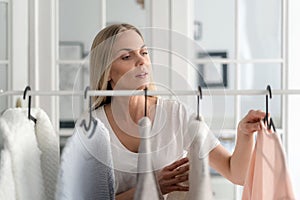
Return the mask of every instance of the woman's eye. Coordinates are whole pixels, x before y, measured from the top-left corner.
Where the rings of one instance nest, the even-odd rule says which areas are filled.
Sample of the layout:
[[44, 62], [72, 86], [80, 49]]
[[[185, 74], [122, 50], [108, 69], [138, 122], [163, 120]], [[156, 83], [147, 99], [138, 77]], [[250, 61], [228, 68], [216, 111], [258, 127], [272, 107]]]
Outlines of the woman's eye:
[[123, 56], [122, 59], [123, 60], [127, 60], [131, 57], [128, 55], [127, 56]]

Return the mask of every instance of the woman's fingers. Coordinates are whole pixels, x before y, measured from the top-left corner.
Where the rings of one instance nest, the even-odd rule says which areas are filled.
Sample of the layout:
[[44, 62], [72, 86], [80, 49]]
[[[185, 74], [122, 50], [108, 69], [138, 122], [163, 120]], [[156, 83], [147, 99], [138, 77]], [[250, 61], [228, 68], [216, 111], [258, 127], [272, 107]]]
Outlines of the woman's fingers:
[[173, 170], [172, 171], [168, 170], [167, 174], [166, 172], [163, 178], [166, 179], [170, 179], [175, 177], [176, 176], [186, 173], [189, 169], [189, 165], [188, 165], [185, 163], [183, 163], [187, 165], [184, 165], [180, 166]]
[[[185, 165], [185, 166], [178, 167], [178, 168], [169, 173], [167, 174], [169, 175], [164, 176], [164, 181], [165, 179], [167, 183], [173, 184], [182, 182], [188, 180], [188, 173], [187, 173], [189, 169], [189, 165]], [[172, 181], [169, 181], [170, 180]]]
[[250, 110], [246, 116], [241, 120], [238, 127], [238, 131], [245, 134], [251, 134], [257, 131], [261, 130], [261, 125], [260, 121], [265, 117], [266, 113], [260, 110]]
[[169, 186], [167, 189], [168, 192], [166, 193], [169, 193], [175, 191], [189, 191], [189, 187], [187, 186], [173, 185], [174, 186]]
[[188, 162], [188, 158], [186, 157], [184, 158], [183, 158], [179, 160], [176, 161], [170, 165], [164, 168], [171, 171]]
[[158, 175], [158, 180], [161, 190], [163, 194], [166, 194], [173, 191], [188, 191], [189, 187], [181, 185], [179, 184], [188, 180], [188, 173], [189, 167], [188, 162], [188, 158], [183, 158], [177, 161], [176, 161], [170, 165], [167, 166], [160, 171]]
[[246, 115], [244, 119], [248, 122], [254, 122], [259, 121], [265, 117], [266, 113], [260, 110], [250, 110], [247, 115]]
[[248, 123], [244, 124], [243, 130], [246, 132], [253, 133], [251, 132], [259, 131], [261, 129], [261, 125], [260, 122], [256, 122], [254, 123]]
[[185, 165], [183, 166], [176, 168], [178, 169], [173, 170], [174, 177], [175, 176], [176, 176], [186, 173], [189, 169], [189, 165]]
[[184, 182], [188, 180], [188, 174], [184, 174], [186, 175], [177, 176], [171, 179], [163, 180], [161, 183], [162, 185], [167, 186], [177, 185], [178, 184]]

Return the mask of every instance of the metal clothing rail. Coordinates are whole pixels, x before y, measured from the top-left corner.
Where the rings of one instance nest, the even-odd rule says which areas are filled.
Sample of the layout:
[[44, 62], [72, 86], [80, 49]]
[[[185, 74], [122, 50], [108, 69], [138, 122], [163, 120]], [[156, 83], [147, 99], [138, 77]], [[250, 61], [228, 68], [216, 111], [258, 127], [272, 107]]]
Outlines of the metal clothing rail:
[[[202, 95], [209, 96], [239, 96], [262, 95], [267, 95], [269, 90], [229, 90], [215, 89], [211, 90], [207, 89], [202, 89]], [[87, 96], [134, 96], [143, 95], [146, 93], [142, 90], [108, 90], [104, 91], [96, 90], [90, 90], [87, 92]], [[83, 96], [85, 91], [75, 91], [67, 90], [65, 91], [28, 91], [26, 95], [31, 96]], [[148, 90], [147, 93], [148, 95], [163, 96], [186, 96], [199, 95], [199, 90], [185, 90], [163, 91], [152, 91]], [[272, 90], [272, 95], [300, 95], [300, 89], [292, 89], [290, 90]], [[7, 96], [12, 96], [23, 95], [24, 91], [4, 91], [0, 90], [0, 97]]]

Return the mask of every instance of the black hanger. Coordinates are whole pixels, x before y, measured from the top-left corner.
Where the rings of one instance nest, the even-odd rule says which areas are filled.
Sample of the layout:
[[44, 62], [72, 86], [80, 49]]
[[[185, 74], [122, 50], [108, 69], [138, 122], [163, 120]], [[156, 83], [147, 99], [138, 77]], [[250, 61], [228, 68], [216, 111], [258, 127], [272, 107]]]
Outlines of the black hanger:
[[[93, 122], [93, 128], [90, 135], [89, 134], [88, 138], [91, 138], [93, 135], [95, 131], [97, 125], [97, 121], [92, 115], [91, 98], [91, 96], [89, 96], [89, 119], [90, 117], [88, 125], [86, 125], [86, 121], [84, 118], [80, 125], [81, 127], [84, 126], [84, 128], [87, 132], [89, 131], [91, 127], [91, 123]], [[84, 94], [84, 99], [86, 99], [88, 90], [90, 89], [89, 85], [88, 87], [86, 87]]]
[[264, 122], [266, 122], [268, 130], [269, 128], [270, 130], [272, 126], [273, 129], [275, 133], [276, 131], [276, 129], [273, 121], [271, 117], [269, 122], [268, 117], [268, 111], [269, 113], [268, 105], [269, 96], [271, 100], [272, 97], [272, 95], [271, 86], [269, 85], [267, 85], [268, 94], [266, 96], [266, 115], [264, 119]]
[[202, 90], [200, 84], [198, 87], [199, 95], [197, 95], [197, 118], [195, 119], [200, 120], [200, 99], [202, 99]]
[[[32, 120], [35, 124], [37, 120], [36, 121], [36, 117], [35, 119], [31, 114], [31, 95], [29, 95], [28, 104], [28, 119]], [[23, 96], [24, 101], [26, 99], [26, 95], [28, 90], [30, 91], [31, 90], [30, 86], [27, 86], [24, 91]]]
[[144, 93], [145, 99], [145, 105], [144, 112], [144, 116], [147, 117], [147, 93], [148, 89], [147, 86], [144, 90], [145, 94]]
[[268, 128], [271, 129], [272, 126], [274, 132], [276, 132], [275, 124], [274, 123], [271, 117], [270, 119], [270, 123]]

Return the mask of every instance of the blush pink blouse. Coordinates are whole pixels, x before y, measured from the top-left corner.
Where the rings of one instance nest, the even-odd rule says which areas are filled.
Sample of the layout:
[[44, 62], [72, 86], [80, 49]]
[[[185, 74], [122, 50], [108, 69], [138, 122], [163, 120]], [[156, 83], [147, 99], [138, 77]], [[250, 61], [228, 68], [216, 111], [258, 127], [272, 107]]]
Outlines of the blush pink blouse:
[[292, 189], [292, 187], [286, 163], [285, 158], [284, 152], [282, 148], [280, 140], [277, 134], [267, 129], [265, 125], [261, 122], [262, 130], [258, 132], [257, 137], [255, 148], [251, 159], [245, 184], [242, 199], [245, 200], [290, 200], [295, 199]]

